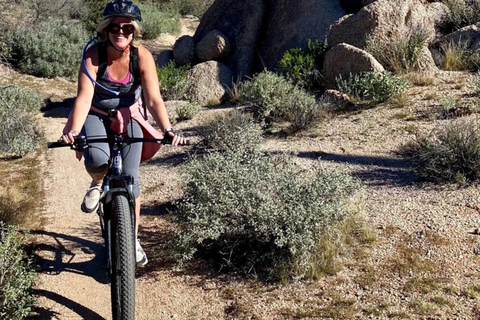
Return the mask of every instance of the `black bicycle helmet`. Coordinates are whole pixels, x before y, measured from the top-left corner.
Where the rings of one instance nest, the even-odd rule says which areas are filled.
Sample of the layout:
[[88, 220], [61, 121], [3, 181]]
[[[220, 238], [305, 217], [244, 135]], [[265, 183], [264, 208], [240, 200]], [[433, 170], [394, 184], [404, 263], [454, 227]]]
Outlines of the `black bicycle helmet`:
[[131, 1], [119, 0], [113, 0], [107, 4], [103, 12], [103, 18], [106, 18], [116, 16], [122, 16], [132, 18], [136, 20], [141, 21], [142, 20], [141, 16], [141, 12], [138, 6]]

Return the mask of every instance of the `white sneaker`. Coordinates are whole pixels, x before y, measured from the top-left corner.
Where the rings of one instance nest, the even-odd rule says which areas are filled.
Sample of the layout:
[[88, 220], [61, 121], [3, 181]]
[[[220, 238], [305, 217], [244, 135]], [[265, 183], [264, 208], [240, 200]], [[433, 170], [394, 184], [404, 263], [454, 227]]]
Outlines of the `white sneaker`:
[[92, 180], [90, 187], [87, 191], [82, 203], [81, 208], [83, 212], [87, 213], [91, 213], [97, 210], [102, 190], [101, 189], [101, 185], [95, 185]]
[[145, 266], [148, 262], [148, 259], [145, 252], [141, 246], [139, 241], [140, 240], [136, 239], [136, 265], [137, 267], [141, 267]]

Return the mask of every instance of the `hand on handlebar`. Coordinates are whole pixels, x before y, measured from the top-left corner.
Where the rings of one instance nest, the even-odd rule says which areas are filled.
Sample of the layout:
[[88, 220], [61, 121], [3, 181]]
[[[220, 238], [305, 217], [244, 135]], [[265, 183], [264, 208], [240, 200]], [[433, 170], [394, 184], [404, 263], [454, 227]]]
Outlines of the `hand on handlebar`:
[[73, 144], [74, 142], [75, 137], [79, 135], [79, 132], [74, 130], [70, 130], [70, 131], [63, 133], [63, 134], [58, 140], [59, 142], [63, 142], [62, 141], [67, 144]]
[[166, 129], [164, 133], [164, 138], [167, 142], [172, 144], [173, 146], [182, 145], [187, 145], [188, 143], [187, 139], [184, 137], [179, 133], [171, 128], [167, 129]]

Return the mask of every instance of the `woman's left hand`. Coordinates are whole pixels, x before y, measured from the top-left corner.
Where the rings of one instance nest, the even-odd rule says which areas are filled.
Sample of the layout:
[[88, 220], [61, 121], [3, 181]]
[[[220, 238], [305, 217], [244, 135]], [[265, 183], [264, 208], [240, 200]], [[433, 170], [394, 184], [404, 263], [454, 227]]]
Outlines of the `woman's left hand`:
[[170, 129], [166, 129], [164, 133], [164, 137], [167, 141], [168, 142], [175, 146], [180, 145], [185, 145], [189, 144], [185, 137], [184, 137], [179, 133], [172, 128], [168, 128]]

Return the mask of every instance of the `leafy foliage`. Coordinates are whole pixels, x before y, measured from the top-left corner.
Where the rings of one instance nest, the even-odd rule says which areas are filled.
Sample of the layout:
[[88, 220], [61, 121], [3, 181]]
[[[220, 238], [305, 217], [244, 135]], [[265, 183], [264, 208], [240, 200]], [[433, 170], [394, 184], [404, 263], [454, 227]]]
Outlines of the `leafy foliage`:
[[405, 146], [402, 151], [405, 154], [410, 156], [417, 164], [417, 170], [421, 177], [440, 183], [445, 182], [453, 182], [476, 181], [480, 178], [480, 124], [478, 119], [455, 119], [445, 125], [439, 127], [427, 135], [420, 136], [414, 141]]
[[59, 76], [73, 77], [77, 75], [83, 47], [89, 38], [87, 33], [81, 24], [74, 26], [66, 26], [57, 20], [47, 20], [39, 22], [33, 29], [31, 26], [21, 26], [15, 29], [9, 39], [10, 54], [15, 64], [22, 72], [48, 78]]
[[32, 151], [36, 147], [41, 135], [34, 117], [40, 108], [40, 98], [35, 92], [22, 89], [18, 87], [10, 86], [5, 87], [0, 87], [0, 153], [13, 154], [23, 156]]
[[339, 90], [354, 98], [367, 101], [376, 104], [387, 101], [391, 98], [399, 95], [407, 89], [409, 85], [408, 81], [401, 77], [396, 76], [389, 72], [380, 73], [370, 72], [365, 72], [367, 73], [351, 75], [345, 79], [340, 78], [336, 80]]
[[204, 127], [199, 132], [203, 139], [203, 144], [209, 149], [217, 151], [234, 151], [246, 153], [253, 152], [258, 146], [262, 136], [262, 129], [260, 125], [252, 120], [247, 114], [237, 110], [230, 111], [232, 112], [219, 114]]
[[24, 261], [23, 243], [23, 239], [18, 232], [18, 228], [7, 226], [0, 221], [0, 319], [17, 320], [25, 319], [28, 315], [34, 303], [34, 299], [32, 291], [36, 279], [35, 274], [29, 263]]
[[293, 83], [312, 92], [319, 91], [322, 86], [322, 77], [320, 71], [322, 67], [323, 60], [326, 47], [324, 43], [318, 40], [314, 41], [309, 40], [306, 48], [302, 49], [298, 48], [287, 50], [282, 58], [279, 62], [279, 68], [282, 75]]
[[169, 33], [176, 34], [180, 32], [180, 27], [179, 22], [175, 19], [178, 17], [167, 12], [160, 11], [160, 9], [155, 5], [144, 3], [139, 3], [138, 5], [142, 13], [142, 35], [143, 39], [154, 39], [158, 37], [161, 33]]
[[248, 105], [251, 109], [258, 120], [269, 122], [279, 120], [285, 120], [291, 123], [291, 130], [296, 131], [308, 128], [316, 123], [325, 113], [324, 105], [317, 103], [315, 97], [307, 93], [302, 89], [294, 85], [283, 77], [268, 71], [264, 71], [254, 76], [251, 81], [247, 81], [241, 84], [238, 89], [240, 93], [240, 102]]
[[463, 27], [473, 25], [480, 21], [480, 3], [476, 0], [447, 0], [443, 2], [445, 3], [449, 9], [449, 20], [450, 22], [456, 30], [460, 29]]
[[198, 114], [202, 107], [198, 104], [193, 102], [187, 102], [185, 103], [180, 105], [176, 107], [176, 112], [178, 116], [177, 119], [180, 121], [192, 119], [196, 114]]
[[163, 96], [165, 100], [181, 100], [186, 98], [187, 90], [189, 86], [188, 77], [188, 70], [190, 66], [188, 65], [177, 67], [174, 61], [172, 59], [167, 65], [159, 68], [157, 68], [157, 74], [159, 79], [161, 91]]
[[187, 183], [184, 201], [180, 203], [176, 212], [177, 219], [184, 224], [179, 236], [177, 256], [182, 260], [191, 259], [196, 252], [207, 255], [219, 263], [221, 268], [231, 269], [247, 274], [261, 274], [274, 279], [279, 268], [285, 269], [286, 264], [290, 276], [305, 276], [317, 255], [316, 249], [319, 244], [319, 237], [329, 224], [341, 218], [347, 214], [342, 205], [342, 200], [351, 195], [358, 186], [347, 174], [325, 170], [318, 163], [309, 170], [301, 169], [293, 164], [289, 155], [274, 156], [256, 149], [248, 153], [232, 150], [208, 154], [202, 159], [194, 158], [188, 163], [186, 179]]
[[77, 1], [81, 4], [71, 8], [73, 9], [71, 13], [72, 17], [76, 17], [80, 18], [85, 27], [90, 34], [95, 34], [97, 25], [102, 18], [102, 14], [106, 4], [106, 1], [100, 0], [85, 0], [81, 1]]
[[166, 1], [160, 1], [162, 4], [162, 11], [165, 10], [178, 13], [183, 16], [188, 15], [193, 15], [199, 18], [201, 18], [211, 5], [213, 4], [214, 0], [170, 0]]

